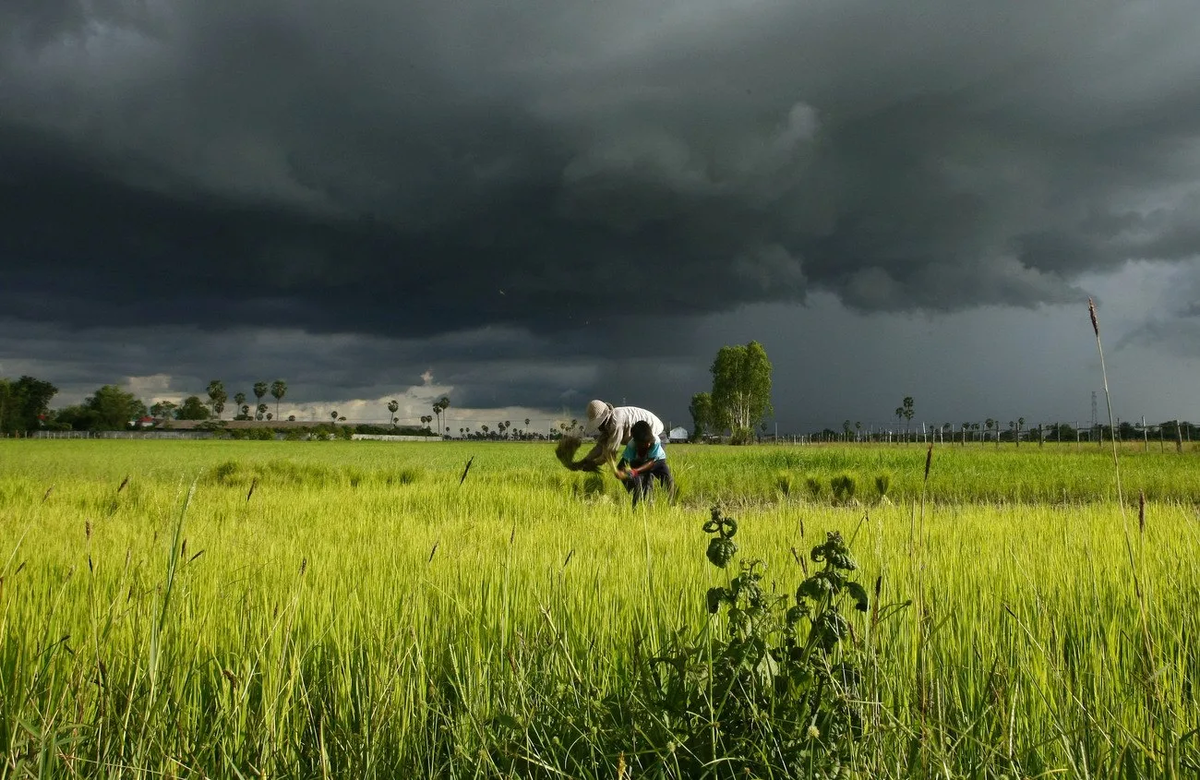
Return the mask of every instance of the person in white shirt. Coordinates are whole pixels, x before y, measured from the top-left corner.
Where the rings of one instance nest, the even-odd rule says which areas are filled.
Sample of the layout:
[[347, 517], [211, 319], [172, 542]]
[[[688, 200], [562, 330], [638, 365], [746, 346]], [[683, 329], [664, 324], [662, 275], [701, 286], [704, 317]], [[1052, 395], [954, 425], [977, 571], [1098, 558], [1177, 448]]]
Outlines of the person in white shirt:
[[664, 430], [663, 422], [650, 411], [638, 407], [628, 406], [614, 407], [610, 404], [599, 400], [592, 400], [587, 407], [587, 422], [585, 426], [585, 434], [598, 434], [596, 444], [579, 463], [584, 470], [598, 471], [608, 461], [614, 460], [619, 456], [622, 447], [630, 441], [635, 423], [642, 421], [647, 423], [654, 438], [659, 440]]

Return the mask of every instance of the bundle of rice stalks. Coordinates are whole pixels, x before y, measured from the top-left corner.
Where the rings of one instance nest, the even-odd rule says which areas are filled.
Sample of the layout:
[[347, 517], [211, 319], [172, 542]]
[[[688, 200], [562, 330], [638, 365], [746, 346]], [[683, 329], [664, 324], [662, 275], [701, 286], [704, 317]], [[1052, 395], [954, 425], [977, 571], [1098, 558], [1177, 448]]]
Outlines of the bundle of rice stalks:
[[583, 443], [581, 438], [574, 436], [564, 436], [558, 443], [555, 450], [556, 458], [568, 469], [574, 471], [588, 471], [595, 472], [600, 470], [593, 464], [574, 460], [574, 456]]

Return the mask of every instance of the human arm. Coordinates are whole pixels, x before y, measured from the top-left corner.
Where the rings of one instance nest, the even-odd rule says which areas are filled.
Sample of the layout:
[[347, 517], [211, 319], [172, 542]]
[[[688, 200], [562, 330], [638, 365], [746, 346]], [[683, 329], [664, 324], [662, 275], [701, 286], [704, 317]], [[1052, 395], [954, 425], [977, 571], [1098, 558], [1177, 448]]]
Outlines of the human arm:
[[636, 467], [631, 466], [626, 470], [630, 476], [637, 476], [652, 469], [657, 461], [665, 461], [666, 457], [665, 452], [660, 443], [656, 441], [647, 453], [643, 462]]
[[623, 435], [622, 426], [615, 423], [610, 423], [600, 427], [598, 440], [591, 450], [578, 463], [583, 470], [599, 471], [605, 463], [616, 459], [620, 452], [623, 439], [628, 439], [628, 435]]

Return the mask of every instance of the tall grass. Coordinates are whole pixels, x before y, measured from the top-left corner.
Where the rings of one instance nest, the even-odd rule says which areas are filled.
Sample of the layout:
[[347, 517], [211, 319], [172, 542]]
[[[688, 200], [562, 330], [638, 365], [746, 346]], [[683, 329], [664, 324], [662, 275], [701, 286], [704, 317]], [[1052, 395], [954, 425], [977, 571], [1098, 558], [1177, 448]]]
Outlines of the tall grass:
[[[891, 474], [890, 495], [919, 496], [925, 450], [913, 448], [811, 450], [670, 448], [686, 500], [631, 510], [615, 481], [589, 494], [582, 476], [563, 471], [549, 446], [338, 443], [0, 442], [0, 778], [40, 775], [478, 777], [534, 774], [615, 777], [619, 759], [645, 776], [673, 776], [669, 739], [609, 742], [616, 703], [630, 695], [639, 659], [670, 637], [705, 625], [704, 591], [724, 581], [704, 560], [703, 501], [739, 503], [739, 547], [767, 564], [766, 588], [788, 594], [803, 577], [800, 554], [831, 529], [852, 537], [864, 578], [882, 577], [879, 609], [887, 614], [922, 593], [924, 621], [853, 619], [854, 632], [874, 660], [868, 693], [876, 718], [856, 751], [862, 776], [1033, 777], [1064, 769], [1070, 777], [1193, 776], [1200, 768], [1194, 683], [1199, 673], [1200, 575], [1191, 563], [1200, 547], [1195, 486], [1178, 456], [1127, 455], [1122, 464], [1127, 485], [1146, 479], [1149, 515], [1139, 569], [1158, 668], [1142, 664], [1139, 604], [1130, 583], [1118, 508], [1106, 492], [1103, 454], [1022, 447], [1019, 457], [987, 448], [939, 448], [929, 480], [919, 567], [909, 554], [910, 504], [812, 500], [806, 490], [779, 491], [779, 470], [823, 476]], [[1163, 706], [1148, 707], [1146, 674], [1152, 674]], [[912, 671], [922, 653], [921, 696]], [[474, 466], [460, 487], [463, 465], [474, 454]]]

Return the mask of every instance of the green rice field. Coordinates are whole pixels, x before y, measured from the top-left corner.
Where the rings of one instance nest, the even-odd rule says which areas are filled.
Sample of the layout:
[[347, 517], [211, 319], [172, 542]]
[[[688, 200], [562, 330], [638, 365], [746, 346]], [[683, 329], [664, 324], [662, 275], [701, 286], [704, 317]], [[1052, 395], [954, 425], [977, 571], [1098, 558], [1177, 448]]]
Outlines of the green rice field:
[[[666, 778], [671, 777], [1070, 778], [1200, 777], [1200, 450], [1121, 444], [1118, 475], [1110, 445], [936, 444], [927, 473], [925, 445], [668, 446], [680, 493], [633, 509], [616, 480], [567, 472], [546, 443], [462, 443], [0, 440], [0, 777]], [[729, 586], [741, 561], [762, 560], [764, 593], [787, 602], [817, 565], [809, 553], [832, 530], [848, 541], [871, 606], [843, 611], [849, 627], [836, 652], [859, 670], [852, 690], [811, 688], [857, 718], [845, 731], [785, 719], [775, 662], [760, 662], [737, 679], [771, 683], [732, 717], [747, 684], [714, 698], [715, 656], [737, 630], [738, 615], [706, 609], [708, 589]], [[714, 505], [737, 520], [737, 558], [726, 570], [709, 563], [704, 525]], [[767, 651], [783, 646], [780, 632], [766, 628], [752, 635]]]

